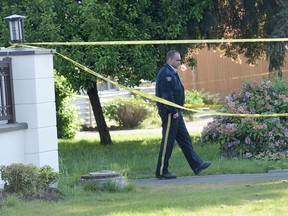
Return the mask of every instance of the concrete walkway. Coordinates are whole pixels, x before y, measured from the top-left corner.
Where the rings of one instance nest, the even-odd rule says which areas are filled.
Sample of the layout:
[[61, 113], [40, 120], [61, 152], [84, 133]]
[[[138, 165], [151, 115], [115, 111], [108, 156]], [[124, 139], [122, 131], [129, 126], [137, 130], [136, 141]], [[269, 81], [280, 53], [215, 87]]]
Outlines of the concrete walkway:
[[272, 170], [267, 173], [245, 174], [225, 174], [221, 175], [191, 176], [178, 177], [177, 179], [167, 180], [160, 180], [156, 178], [145, 179], [141, 179], [130, 181], [133, 183], [137, 185], [155, 186], [160, 185], [167, 185], [172, 184], [174, 185], [179, 184], [183, 184], [210, 183], [215, 184], [213, 183], [235, 182], [253, 182], [267, 181], [284, 180], [288, 181], [288, 169], [284, 169], [286, 170]]

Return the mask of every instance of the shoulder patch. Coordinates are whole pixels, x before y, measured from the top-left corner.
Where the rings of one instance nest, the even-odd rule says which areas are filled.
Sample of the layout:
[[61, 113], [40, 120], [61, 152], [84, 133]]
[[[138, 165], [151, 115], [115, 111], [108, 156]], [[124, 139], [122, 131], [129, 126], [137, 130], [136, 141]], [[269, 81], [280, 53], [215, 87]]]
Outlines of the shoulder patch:
[[168, 76], [164, 78], [169, 82], [172, 81], [172, 77], [170, 76]]

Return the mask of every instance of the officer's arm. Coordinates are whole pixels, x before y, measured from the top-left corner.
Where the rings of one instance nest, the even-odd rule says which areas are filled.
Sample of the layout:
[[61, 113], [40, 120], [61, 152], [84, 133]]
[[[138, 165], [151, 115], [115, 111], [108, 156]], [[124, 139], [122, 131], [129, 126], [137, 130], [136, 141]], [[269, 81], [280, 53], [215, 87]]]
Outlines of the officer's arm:
[[[164, 76], [161, 80], [161, 86], [160, 84], [162, 94], [162, 98], [164, 99], [172, 102], [175, 103], [174, 96], [174, 84], [172, 76], [168, 75], [166, 76]], [[168, 105], [166, 106], [169, 112], [173, 114], [177, 113], [177, 109], [175, 107], [169, 106]]]

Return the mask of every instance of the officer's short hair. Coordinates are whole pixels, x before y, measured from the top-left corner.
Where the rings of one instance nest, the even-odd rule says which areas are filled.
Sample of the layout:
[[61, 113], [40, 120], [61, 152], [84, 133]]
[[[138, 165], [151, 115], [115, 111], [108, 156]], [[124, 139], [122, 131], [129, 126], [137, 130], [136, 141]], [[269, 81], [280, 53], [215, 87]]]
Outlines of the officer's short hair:
[[166, 61], [167, 61], [176, 54], [181, 54], [176, 50], [169, 50], [171, 51], [167, 52], [166, 57]]

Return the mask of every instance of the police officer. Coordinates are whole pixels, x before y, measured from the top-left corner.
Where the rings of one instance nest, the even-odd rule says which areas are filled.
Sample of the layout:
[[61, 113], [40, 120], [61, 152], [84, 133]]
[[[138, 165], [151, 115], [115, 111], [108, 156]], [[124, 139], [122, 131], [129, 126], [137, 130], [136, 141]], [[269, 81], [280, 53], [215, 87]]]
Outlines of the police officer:
[[[211, 165], [211, 162], [203, 162], [199, 156], [195, 152], [192, 146], [192, 142], [183, 119], [180, 109], [157, 102], [158, 112], [162, 121], [162, 138], [156, 170], [156, 178], [163, 179], [175, 179], [177, 177], [168, 171], [169, 160], [171, 156], [175, 140], [177, 141], [189, 164], [195, 175], [199, 174], [203, 170], [207, 168]], [[166, 62], [162, 68], [158, 72], [156, 84], [156, 96], [172, 102], [181, 106], [184, 106], [185, 94], [184, 88], [177, 73], [177, 69], [181, 63], [181, 57], [179, 52], [175, 50], [170, 50], [166, 56]]]

